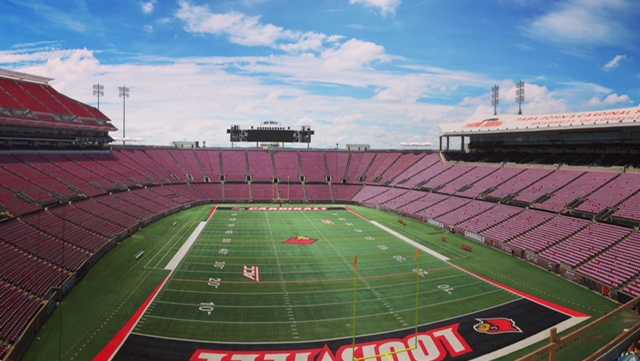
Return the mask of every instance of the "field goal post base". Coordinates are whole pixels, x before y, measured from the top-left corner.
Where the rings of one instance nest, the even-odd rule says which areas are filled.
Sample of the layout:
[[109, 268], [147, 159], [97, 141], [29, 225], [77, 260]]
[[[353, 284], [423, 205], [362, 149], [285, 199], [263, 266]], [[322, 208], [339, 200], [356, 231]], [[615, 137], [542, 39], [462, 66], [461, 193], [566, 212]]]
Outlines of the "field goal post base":
[[[417, 348], [417, 337], [416, 340], [416, 345], [406, 348], [394, 351], [395, 352], [390, 352], [379, 354], [377, 354], [361, 358], [353, 357], [353, 361], [362, 361], [375, 360], [379, 359], [382, 361], [394, 361], [394, 356], [403, 353], [412, 351]], [[355, 353], [355, 350], [352, 351]]]

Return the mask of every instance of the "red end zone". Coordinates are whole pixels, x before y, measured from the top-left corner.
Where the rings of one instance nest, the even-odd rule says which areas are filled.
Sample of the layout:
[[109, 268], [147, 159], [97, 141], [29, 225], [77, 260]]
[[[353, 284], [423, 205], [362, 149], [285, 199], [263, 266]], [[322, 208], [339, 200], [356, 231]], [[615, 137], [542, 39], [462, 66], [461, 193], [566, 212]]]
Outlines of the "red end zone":
[[578, 324], [585, 319], [571, 317], [524, 298], [520, 298], [485, 310], [423, 325], [373, 334], [358, 336], [354, 346], [352, 337], [345, 338], [277, 343], [271, 342], [228, 342], [202, 341], [131, 333], [115, 359], [119, 361], [188, 361], [340, 361], [353, 361], [353, 356], [372, 361], [388, 361], [384, 354], [399, 352], [393, 360], [398, 361], [417, 361], [440, 360], [462, 361], [466, 360], [489, 361], [505, 356], [548, 338], [549, 329], [555, 327], [560, 333]]
[[276, 212], [309, 212], [326, 211], [329, 209], [326, 207], [248, 207], [243, 210], [250, 211], [256, 211], [263, 212], [267, 211]]

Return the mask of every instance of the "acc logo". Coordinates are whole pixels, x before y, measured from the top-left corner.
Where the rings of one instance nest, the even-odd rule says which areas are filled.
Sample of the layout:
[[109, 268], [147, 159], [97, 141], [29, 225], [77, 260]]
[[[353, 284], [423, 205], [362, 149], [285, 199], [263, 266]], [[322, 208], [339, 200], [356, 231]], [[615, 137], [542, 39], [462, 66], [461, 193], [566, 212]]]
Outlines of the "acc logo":
[[260, 267], [255, 265], [250, 266], [244, 265], [243, 264], [243, 268], [242, 275], [246, 278], [255, 282], [261, 282], [261, 280]]
[[522, 331], [516, 324], [512, 319], [506, 318], [487, 318], [483, 319], [475, 319], [479, 322], [474, 325], [474, 330], [482, 334], [488, 334], [492, 335], [510, 333], [521, 333]]

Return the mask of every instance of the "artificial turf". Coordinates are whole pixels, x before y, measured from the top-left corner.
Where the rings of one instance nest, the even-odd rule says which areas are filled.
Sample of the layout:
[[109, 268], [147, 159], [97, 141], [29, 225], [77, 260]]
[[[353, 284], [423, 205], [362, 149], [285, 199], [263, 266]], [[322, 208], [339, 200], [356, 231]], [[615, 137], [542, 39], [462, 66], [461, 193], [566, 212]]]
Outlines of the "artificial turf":
[[[357, 334], [372, 334], [415, 326], [417, 314], [419, 324], [441, 320], [483, 309], [512, 300], [517, 297], [477, 279], [427, 254], [423, 254], [416, 260], [416, 248], [344, 210], [313, 212], [281, 212], [234, 210], [220, 210], [209, 223], [135, 331], [141, 334], [188, 339], [242, 342], [271, 342], [319, 340], [350, 337], [353, 333], [354, 303]], [[242, 276], [244, 265], [261, 267], [262, 282], [252, 282]], [[313, 245], [294, 245], [284, 242], [297, 235], [317, 240]], [[216, 288], [207, 284], [210, 278], [221, 279], [222, 283]], [[354, 259], [358, 257], [358, 271], [354, 270]], [[212, 313], [207, 306], [211, 302], [215, 306]]]
[[[309, 212], [308, 213], [228, 211], [218, 211], [136, 329], [136, 333], [205, 340], [262, 341], [287, 341], [347, 337], [352, 334], [353, 258], [359, 257], [359, 270], [355, 276], [357, 308], [357, 334], [364, 334], [414, 326], [416, 319], [416, 278], [419, 282], [418, 319], [420, 323], [443, 319], [485, 308], [514, 299], [512, 295], [481, 282], [426, 254], [420, 255], [418, 267], [428, 272], [424, 279], [415, 274], [415, 248], [345, 211]], [[62, 349], [63, 360], [89, 360], [103, 347], [168, 273], [162, 269], [200, 221], [206, 218], [211, 206], [203, 206], [170, 216], [144, 229], [123, 242], [100, 261], [71, 293], [41, 331], [25, 359], [36, 360], [56, 358]], [[401, 224], [397, 215], [367, 208], [353, 207], [360, 213], [405, 235], [450, 258], [453, 263], [511, 286], [596, 317], [612, 310], [614, 303], [583, 288], [520, 260], [414, 220], [407, 219]], [[628, 318], [618, 318], [607, 327], [565, 350], [562, 359], [577, 360], [604, 343], [628, 323]], [[248, 282], [241, 274], [243, 265], [259, 265], [262, 272], [262, 282]], [[298, 235], [317, 239], [312, 246], [297, 246], [284, 243], [287, 238]], [[208, 278], [222, 278], [222, 284], [217, 289], [207, 284]], [[214, 302], [214, 312], [199, 311], [200, 304]], [[137, 262], [134, 256], [141, 249], [145, 249], [145, 257]], [[225, 268], [214, 267], [215, 261], [225, 261]], [[461, 250], [463, 244], [472, 245], [472, 252]], [[59, 337], [61, 314], [63, 322], [63, 338]], [[229, 250], [226, 256], [219, 253], [222, 248]]]

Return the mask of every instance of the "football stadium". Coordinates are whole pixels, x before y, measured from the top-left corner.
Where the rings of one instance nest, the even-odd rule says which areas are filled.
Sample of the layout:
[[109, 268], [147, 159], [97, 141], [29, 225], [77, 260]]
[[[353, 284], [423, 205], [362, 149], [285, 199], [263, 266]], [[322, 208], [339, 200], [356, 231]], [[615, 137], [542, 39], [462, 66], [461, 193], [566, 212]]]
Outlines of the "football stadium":
[[[301, 149], [297, 148], [214, 148], [180, 149], [173, 147], [107, 145], [115, 126], [97, 109], [64, 96], [39, 77], [4, 71], [0, 79], [4, 152], [0, 156], [2, 220], [0, 230], [2, 253], [2, 359], [10, 360], [75, 359], [116, 360], [346, 360], [543, 359], [548, 353], [560, 360], [576, 360], [604, 354], [636, 332], [640, 319], [633, 309], [640, 291], [640, 237], [635, 228], [640, 223], [640, 175], [629, 167], [569, 165], [576, 156], [554, 141], [579, 136], [572, 148], [592, 158], [582, 147], [608, 148], [613, 155], [626, 138], [625, 151], [636, 149], [640, 109], [532, 116], [507, 116], [459, 125], [442, 133], [441, 151]], [[272, 126], [230, 130], [230, 136], [272, 141], [288, 131]], [[477, 157], [497, 158], [496, 143], [507, 151], [502, 157], [522, 156], [532, 144], [541, 144], [548, 152], [528, 152], [536, 163], [480, 162]], [[447, 149], [454, 137], [469, 137], [462, 150]], [[548, 157], [569, 159], [563, 164], [545, 164]], [[526, 135], [513, 142], [513, 133]]]
[[523, 114], [525, 84], [521, 81], [515, 89], [520, 114], [499, 112], [499, 86], [492, 88], [493, 116], [474, 116], [440, 124], [436, 142], [382, 147], [363, 144], [313, 145], [337, 142], [312, 125], [266, 122], [217, 124], [215, 132], [224, 135], [226, 144], [185, 140], [166, 145], [138, 141], [124, 136], [127, 87], [121, 86], [122, 123], [99, 109], [102, 84], [92, 87], [99, 104], [78, 100], [53, 86], [57, 82], [38, 70], [0, 69], [0, 361], [78, 360], [115, 361], [313, 361], [560, 360], [616, 361], [621, 354], [629, 356], [640, 335], [640, 108], [627, 106], [552, 113]]

